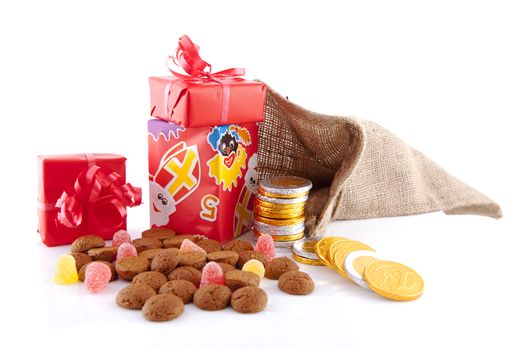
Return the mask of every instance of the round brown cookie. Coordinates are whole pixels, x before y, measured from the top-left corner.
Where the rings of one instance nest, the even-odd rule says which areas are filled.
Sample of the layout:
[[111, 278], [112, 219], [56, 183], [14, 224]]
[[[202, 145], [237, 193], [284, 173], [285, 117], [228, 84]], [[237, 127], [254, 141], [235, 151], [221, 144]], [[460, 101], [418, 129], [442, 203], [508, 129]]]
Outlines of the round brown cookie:
[[298, 271], [299, 269], [298, 265], [293, 261], [287, 257], [280, 257], [272, 259], [266, 266], [265, 271], [265, 277], [274, 280], [278, 280], [281, 275], [286, 272], [291, 271]]
[[226, 308], [229, 304], [232, 293], [229, 288], [223, 285], [212, 284], [208, 284], [203, 286], [197, 290], [194, 296], [194, 304], [201, 309], [205, 310], [210, 311], [220, 310]]
[[166, 249], [156, 254], [151, 263], [151, 270], [166, 274], [170, 273], [174, 269], [176, 268], [180, 260], [180, 253], [173, 250]]
[[252, 272], [237, 270], [233, 270], [228, 272], [224, 276], [226, 285], [233, 291], [248, 286], [258, 287], [260, 283], [260, 277], [256, 274]]
[[[111, 269], [111, 275], [110, 282], [118, 279], [118, 275], [114, 264], [106, 261], [98, 261], [105, 264]], [[81, 267], [81, 268], [78, 272], [79, 281], [84, 282], [85, 276], [85, 271], [87, 267], [91, 262], [89, 262]]]
[[238, 289], [232, 294], [231, 301], [231, 305], [234, 310], [240, 313], [256, 313], [262, 311], [266, 307], [268, 299], [265, 291], [257, 287], [251, 286], [248, 286]]
[[233, 266], [229, 264], [219, 262], [218, 264], [220, 265], [223, 272], [223, 274], [225, 274], [230, 271], [235, 270], [237, 269]]
[[234, 266], [237, 262], [239, 258], [239, 254], [233, 251], [214, 251], [216, 252], [212, 252], [207, 255], [207, 260], [210, 261], [214, 261], [220, 263], [224, 263]]
[[89, 256], [88, 254], [82, 253], [73, 253], [69, 254], [72, 255], [75, 260], [77, 272], [78, 271], [82, 268], [81, 267], [90, 262], [92, 262], [92, 260]]
[[87, 236], [82, 236], [78, 238], [72, 243], [71, 248], [71, 252], [73, 253], [86, 252], [91, 249], [96, 248], [100, 248], [105, 246], [105, 241], [101, 237], [93, 235], [85, 235]]
[[136, 284], [131, 284], [124, 288], [118, 293], [116, 297], [116, 301], [118, 305], [124, 308], [136, 310], [140, 310], [148, 299], [156, 295], [156, 291], [147, 285], [138, 283]]
[[143, 315], [147, 320], [152, 321], [167, 321], [172, 320], [176, 318], [182, 314], [184, 310], [184, 305], [180, 298], [172, 294], [159, 294], [161, 295], [156, 295], [148, 299], [145, 303], [142, 309]]
[[252, 259], [254, 259], [258, 260], [265, 266], [267, 265], [268, 261], [268, 260], [265, 254], [252, 250], [249, 251], [247, 250], [239, 253], [239, 258], [237, 264], [238, 269], [242, 269], [242, 268], [246, 262]]
[[253, 250], [254, 249], [252, 245], [248, 242], [243, 240], [239, 240], [237, 239], [229, 242], [224, 245], [223, 248], [225, 250], [234, 251], [238, 253], [242, 252], [243, 251]]
[[200, 247], [202, 248], [208, 253], [214, 252], [223, 250], [219, 242], [215, 240], [206, 238], [199, 240], [196, 244]]
[[139, 238], [134, 240], [133, 240], [132, 244], [134, 245], [138, 253], [140, 253], [146, 250], [150, 249], [161, 248], [163, 243], [159, 240], [155, 238]]
[[176, 235], [176, 231], [166, 228], [152, 228], [142, 232], [142, 238], [155, 238], [161, 241], [162, 241], [168, 238], [173, 237]]
[[161, 248], [153, 248], [155, 249], [151, 249], [145, 250], [138, 254], [140, 256], [142, 256], [148, 259], [150, 262], [150, 264], [155, 255], [164, 250]]
[[148, 260], [146, 258], [138, 256], [132, 256], [121, 259], [117, 261], [115, 267], [119, 277], [125, 280], [131, 281], [134, 277], [140, 273], [144, 272], [148, 270], [150, 265]]
[[189, 241], [195, 242], [196, 240], [195, 236], [191, 235], [176, 235], [178, 236], [168, 238], [163, 241], [163, 247], [166, 248], [180, 248], [180, 244], [181, 245], [183, 240], [186, 239], [191, 240]]
[[278, 283], [278, 287], [283, 291], [289, 294], [296, 295], [306, 295], [311, 293], [314, 289], [314, 282], [307, 273], [299, 271], [290, 271], [282, 274], [279, 278]]
[[190, 266], [181, 266], [176, 268], [168, 274], [168, 278], [171, 282], [171, 280], [186, 280], [192, 283], [197, 287], [200, 285], [201, 275], [200, 271]]
[[193, 297], [197, 289], [195, 285], [191, 282], [186, 280], [172, 280], [163, 285], [159, 290], [159, 294], [167, 294], [171, 293], [179, 297], [183, 302], [185, 304], [191, 303], [193, 301]]
[[191, 266], [197, 269], [197, 270], [201, 270], [204, 266], [206, 263], [206, 254], [201, 252], [195, 251], [186, 251], [184, 252], [179, 252], [178, 256], [180, 257], [179, 264], [181, 266]]
[[98, 261], [104, 261], [113, 262], [116, 258], [118, 250], [118, 247], [103, 247], [101, 248], [95, 248], [88, 250], [88, 254], [93, 260]]
[[151, 287], [157, 292], [159, 291], [160, 287], [167, 283], [167, 279], [165, 275], [159, 272], [153, 271], [146, 271], [141, 273], [140, 273], [133, 278], [132, 284], [140, 283], [145, 284]]

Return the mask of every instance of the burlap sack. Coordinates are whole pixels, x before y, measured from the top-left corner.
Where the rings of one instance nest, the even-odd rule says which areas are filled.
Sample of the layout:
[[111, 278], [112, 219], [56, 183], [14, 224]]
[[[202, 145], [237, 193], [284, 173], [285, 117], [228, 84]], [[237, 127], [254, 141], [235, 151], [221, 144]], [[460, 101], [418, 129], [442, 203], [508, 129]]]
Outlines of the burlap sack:
[[356, 118], [325, 115], [312, 112], [292, 103], [268, 88], [265, 110], [265, 120], [260, 124], [259, 133], [258, 169], [259, 179], [277, 175], [295, 175], [310, 179], [314, 184], [306, 209], [307, 237], [316, 238], [323, 234], [326, 226], [332, 220], [359, 219], [407, 215], [441, 210], [448, 214], [475, 214], [500, 218], [502, 214], [499, 206], [487, 197], [455, 178], [425, 156], [376, 123]]

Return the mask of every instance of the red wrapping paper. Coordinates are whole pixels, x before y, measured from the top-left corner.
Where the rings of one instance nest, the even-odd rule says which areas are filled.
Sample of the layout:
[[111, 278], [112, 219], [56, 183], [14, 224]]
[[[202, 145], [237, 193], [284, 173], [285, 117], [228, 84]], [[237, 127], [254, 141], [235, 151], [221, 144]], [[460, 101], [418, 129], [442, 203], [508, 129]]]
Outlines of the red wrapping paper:
[[[176, 76], [167, 77], [149, 77], [150, 87], [151, 116], [187, 127], [199, 127], [213, 125], [220, 125], [262, 121], [263, 115], [266, 88], [263, 83], [246, 80], [240, 78], [220, 83], [212, 80], [186, 80]], [[224, 97], [225, 90], [229, 96], [225, 102]], [[223, 109], [228, 111], [227, 116], [223, 117]]]
[[197, 128], [187, 128], [160, 120], [149, 120], [148, 127], [149, 166], [150, 180], [150, 219], [152, 227], [169, 227], [181, 234], [195, 234], [218, 240], [223, 243], [228, 241], [250, 229], [256, 188], [257, 136], [257, 122], [219, 126], [208, 126]]
[[[113, 154], [73, 154], [71, 155], [52, 155], [38, 156], [38, 171], [39, 175], [38, 192], [38, 231], [42, 237], [42, 242], [48, 246], [54, 246], [72, 243], [78, 237], [89, 234], [95, 234], [107, 240], [111, 239], [116, 230], [126, 229], [126, 221], [114, 206], [103, 203], [94, 203], [83, 206], [81, 213], [82, 219], [79, 227], [68, 227], [57, 220], [60, 209], [56, 207], [57, 200], [61, 197], [64, 192], [72, 192], [77, 178], [91, 166], [95, 165], [105, 170], [118, 174], [125, 182], [126, 172], [125, 164], [126, 158]], [[97, 215], [97, 220], [92, 216]]]

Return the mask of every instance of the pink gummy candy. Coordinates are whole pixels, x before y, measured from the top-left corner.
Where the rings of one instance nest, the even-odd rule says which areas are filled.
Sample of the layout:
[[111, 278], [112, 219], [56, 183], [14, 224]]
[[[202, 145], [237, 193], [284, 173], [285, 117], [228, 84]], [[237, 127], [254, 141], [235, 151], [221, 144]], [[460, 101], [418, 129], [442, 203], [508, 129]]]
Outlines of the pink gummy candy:
[[124, 243], [131, 243], [131, 238], [128, 232], [124, 230], [120, 230], [116, 232], [115, 231], [112, 242], [112, 246], [117, 247]]
[[190, 240], [186, 239], [185, 238], [181, 244], [180, 249], [181, 252], [187, 252], [192, 251], [201, 252], [205, 254], [206, 254], [206, 251], [202, 248], [200, 247]]
[[130, 243], [123, 243], [118, 247], [117, 256], [116, 260], [118, 261], [124, 258], [132, 256], [137, 256], [138, 254], [136, 249], [134, 245]]
[[200, 286], [210, 284], [214, 284], [225, 285], [224, 275], [221, 267], [218, 263], [214, 262], [209, 262], [202, 268], [201, 281]]
[[94, 293], [98, 292], [102, 290], [106, 287], [110, 280], [112, 275], [110, 267], [103, 263], [99, 262], [93, 262], [86, 267], [84, 283], [86, 286], [89, 292]]
[[261, 253], [265, 254], [269, 260], [273, 260], [275, 257], [275, 251], [274, 242], [272, 236], [268, 234], [262, 234], [258, 239], [255, 246], [254, 250]]

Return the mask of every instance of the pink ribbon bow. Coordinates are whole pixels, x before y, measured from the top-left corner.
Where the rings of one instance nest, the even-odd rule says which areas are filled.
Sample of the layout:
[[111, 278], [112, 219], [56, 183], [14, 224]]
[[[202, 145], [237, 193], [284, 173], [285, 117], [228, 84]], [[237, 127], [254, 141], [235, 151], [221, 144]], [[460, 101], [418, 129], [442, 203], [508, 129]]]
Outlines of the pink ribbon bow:
[[[222, 89], [222, 109], [220, 121], [221, 124], [226, 123], [229, 111], [230, 89], [228, 83], [234, 81], [243, 81], [240, 77], [245, 75], [245, 68], [231, 68], [217, 72], [212, 73], [212, 66], [201, 58], [199, 54], [199, 46], [192, 42], [188, 35], [183, 35], [179, 40], [175, 55], [170, 55], [166, 64], [171, 73], [175, 76], [183, 80], [190, 81], [213, 81], [219, 83]], [[170, 67], [170, 62], [183, 69], [187, 74], [180, 73]]]
[[[121, 176], [115, 172], [111, 172], [96, 165], [92, 165], [86, 170], [80, 173], [75, 182], [73, 188], [69, 192], [65, 190], [57, 201], [55, 206], [59, 209], [57, 216], [57, 220], [63, 225], [70, 228], [76, 228], [83, 222], [83, 209], [87, 206], [88, 214], [91, 220], [104, 225], [109, 225], [113, 228], [120, 227], [126, 216], [126, 206], [133, 207], [141, 204], [142, 194], [141, 188], [134, 187], [130, 184], [125, 182]], [[114, 216], [109, 215], [110, 211], [107, 206], [113, 207], [118, 213], [118, 220], [115, 221]], [[105, 209], [97, 211], [96, 206]]]

